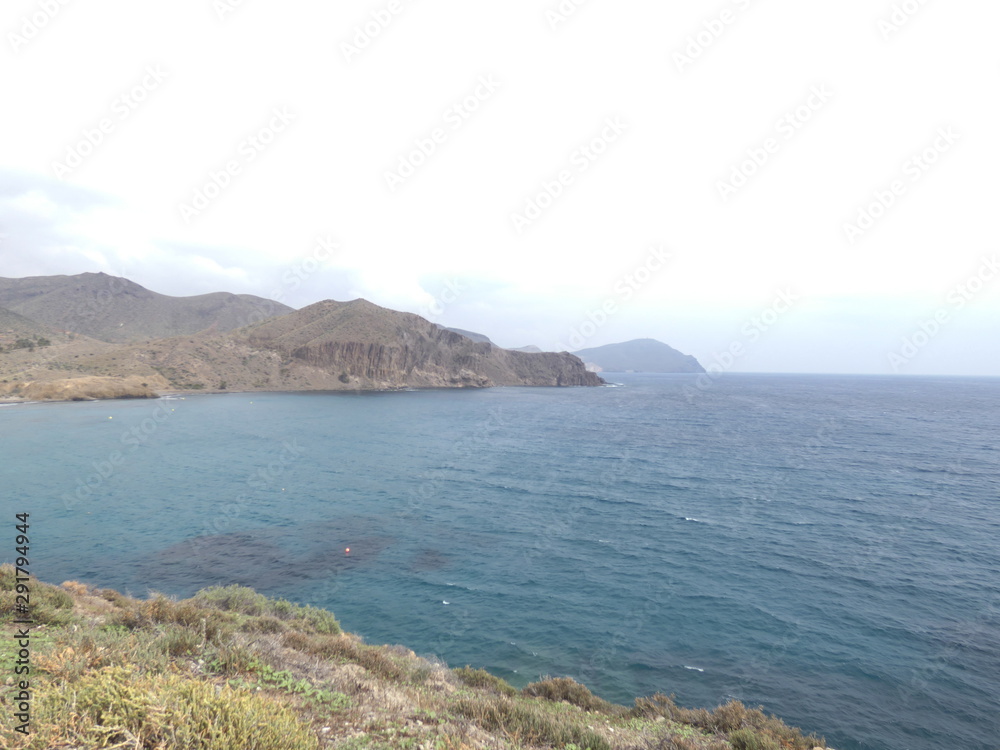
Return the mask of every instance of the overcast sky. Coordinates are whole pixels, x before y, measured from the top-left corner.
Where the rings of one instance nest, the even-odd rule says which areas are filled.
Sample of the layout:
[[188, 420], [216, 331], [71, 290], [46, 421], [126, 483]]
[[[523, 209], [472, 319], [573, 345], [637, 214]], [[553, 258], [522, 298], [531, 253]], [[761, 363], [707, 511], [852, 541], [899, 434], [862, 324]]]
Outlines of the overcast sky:
[[1000, 5], [993, 0], [938, 2], [755, 0], [658, 1], [398, 0], [329, 3], [191, 0], [155, 4], [121, 0], [8, 0], [0, 12], [4, 144], [0, 170], [0, 277], [106, 271], [166, 294], [252, 293], [301, 307], [321, 299], [364, 299], [486, 334], [500, 345], [575, 349], [643, 337], [657, 338], [725, 371], [999, 375], [1000, 270], [997, 225], [1000, 155], [998, 90]]

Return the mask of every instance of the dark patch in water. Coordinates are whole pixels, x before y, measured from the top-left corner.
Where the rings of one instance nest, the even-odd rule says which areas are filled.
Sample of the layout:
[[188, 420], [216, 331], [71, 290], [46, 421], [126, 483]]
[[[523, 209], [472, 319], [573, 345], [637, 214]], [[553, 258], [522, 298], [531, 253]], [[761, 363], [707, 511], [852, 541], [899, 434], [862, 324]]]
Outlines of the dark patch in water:
[[327, 522], [284, 528], [272, 528], [195, 537], [159, 550], [135, 565], [136, 578], [152, 589], [176, 595], [188, 595], [205, 586], [237, 584], [248, 586], [262, 592], [286, 587], [292, 582], [335, 576], [375, 560], [394, 540], [372, 533], [371, 523], [363, 519], [351, 519], [350, 522]]
[[441, 570], [449, 564], [449, 558], [437, 550], [426, 549], [420, 552], [416, 555], [412, 563], [412, 570], [423, 572]]

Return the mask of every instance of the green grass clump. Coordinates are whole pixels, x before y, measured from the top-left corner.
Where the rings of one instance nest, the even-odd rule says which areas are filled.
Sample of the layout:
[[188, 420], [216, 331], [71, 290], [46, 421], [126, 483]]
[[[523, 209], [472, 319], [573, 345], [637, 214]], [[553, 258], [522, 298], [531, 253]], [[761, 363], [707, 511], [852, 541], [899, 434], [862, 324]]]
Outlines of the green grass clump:
[[76, 747], [86, 750], [109, 748], [154, 748], [196, 750], [230, 750], [234, 748], [267, 748], [271, 750], [316, 750], [318, 743], [308, 726], [301, 722], [289, 708], [265, 696], [172, 674], [140, 675], [129, 667], [107, 667], [90, 673], [69, 684], [45, 683], [36, 694], [34, 725], [35, 732], [27, 737], [15, 736], [11, 747], [26, 750], [40, 750], [56, 747]]
[[484, 669], [475, 669], [468, 666], [452, 670], [463, 684], [470, 687], [488, 690], [511, 698], [517, 694], [517, 689], [501, 678], [493, 675]]

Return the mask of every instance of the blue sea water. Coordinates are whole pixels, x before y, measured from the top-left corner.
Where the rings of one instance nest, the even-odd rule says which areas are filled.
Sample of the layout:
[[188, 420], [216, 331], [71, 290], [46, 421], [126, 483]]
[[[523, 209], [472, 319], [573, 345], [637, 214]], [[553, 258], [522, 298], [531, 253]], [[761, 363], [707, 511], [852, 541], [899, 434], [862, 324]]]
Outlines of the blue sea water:
[[695, 376], [609, 375], [615, 387], [560, 389], [526, 388], [362, 394], [231, 394], [142, 401], [23, 405], [0, 408], [0, 455], [5, 511], [32, 513], [32, 572], [48, 582], [74, 579], [143, 595], [152, 589], [183, 597], [209, 584], [239, 582], [267, 593], [331, 608], [346, 627], [373, 642], [400, 643], [454, 665], [482, 666], [520, 685], [544, 675], [571, 675], [610, 700], [627, 703], [636, 695], [673, 692], [682, 705], [710, 707], [733, 698], [764, 707], [843, 750], [993, 750], [1000, 746], [1000, 379], [730, 374], [698, 389]]

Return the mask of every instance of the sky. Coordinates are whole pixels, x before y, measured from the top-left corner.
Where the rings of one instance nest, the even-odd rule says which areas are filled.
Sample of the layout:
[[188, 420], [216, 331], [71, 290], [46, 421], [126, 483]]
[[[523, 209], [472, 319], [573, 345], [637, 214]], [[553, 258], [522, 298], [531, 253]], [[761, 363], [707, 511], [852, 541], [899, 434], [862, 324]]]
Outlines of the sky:
[[0, 96], [6, 107], [0, 175], [0, 277], [104, 271], [172, 296], [224, 291], [265, 296], [298, 308], [323, 299], [363, 299], [489, 336], [500, 346], [572, 350], [650, 336], [695, 356], [711, 371], [999, 375], [1000, 255], [995, 219], [1000, 193], [1000, 107], [998, 99], [1000, 5], [992, 0], [915, 1], [696, 0], [682, 3], [594, 0], [398, 0], [266, 3], [262, 0], [173, 0], [170, 4], [114, 0], [8, 0], [0, 11]]

